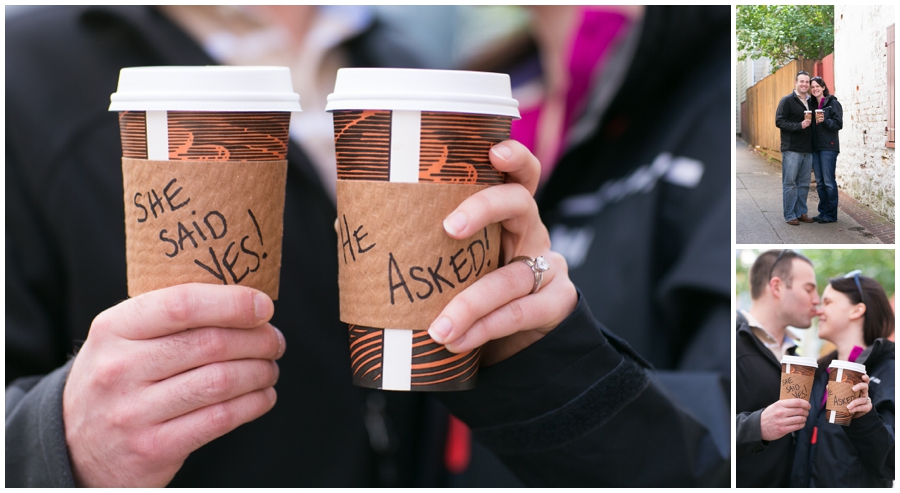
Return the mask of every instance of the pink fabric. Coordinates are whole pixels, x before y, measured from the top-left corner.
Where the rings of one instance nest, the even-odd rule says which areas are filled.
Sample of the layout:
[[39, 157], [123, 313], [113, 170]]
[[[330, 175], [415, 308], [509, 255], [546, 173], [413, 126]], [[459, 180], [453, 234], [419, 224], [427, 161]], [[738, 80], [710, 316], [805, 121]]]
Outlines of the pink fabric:
[[626, 18], [621, 13], [589, 9], [585, 7], [580, 7], [581, 19], [581, 25], [573, 41], [569, 61], [570, 83], [566, 100], [566, 127], [570, 126], [574, 121], [589, 92], [591, 83], [591, 76], [600, 65], [605, 61], [604, 56], [627, 22]]
[[[545, 181], [561, 156], [567, 132], [579, 114], [591, 89], [591, 77], [606, 61], [605, 55], [615, 40], [623, 34], [628, 26], [628, 21], [625, 16], [617, 12], [597, 10], [581, 6], [577, 15], [579, 20], [577, 30], [571, 40], [568, 57], [568, 67], [570, 84], [566, 96], [565, 123], [558, 137], [560, 144], [553, 162], [542, 164], [542, 181]], [[513, 121], [511, 127], [511, 138], [517, 140], [534, 152], [537, 141], [536, 134], [541, 115], [542, 100], [534, 106], [520, 108], [521, 119]]]
[[517, 140], [533, 152], [535, 152], [537, 124], [539, 122], [541, 106], [537, 106], [527, 108], [519, 107], [521, 119], [511, 121], [510, 135], [511, 139]]

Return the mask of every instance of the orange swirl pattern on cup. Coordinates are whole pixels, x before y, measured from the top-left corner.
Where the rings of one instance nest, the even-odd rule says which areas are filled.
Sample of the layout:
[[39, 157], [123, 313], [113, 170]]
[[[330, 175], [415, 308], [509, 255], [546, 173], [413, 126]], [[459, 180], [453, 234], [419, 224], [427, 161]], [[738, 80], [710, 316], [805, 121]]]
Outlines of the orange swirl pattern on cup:
[[[279, 161], [286, 159], [289, 140], [290, 112], [202, 112], [168, 111], [168, 160]], [[119, 120], [124, 157], [147, 159], [146, 115], [141, 111], [124, 111], [119, 113]]]

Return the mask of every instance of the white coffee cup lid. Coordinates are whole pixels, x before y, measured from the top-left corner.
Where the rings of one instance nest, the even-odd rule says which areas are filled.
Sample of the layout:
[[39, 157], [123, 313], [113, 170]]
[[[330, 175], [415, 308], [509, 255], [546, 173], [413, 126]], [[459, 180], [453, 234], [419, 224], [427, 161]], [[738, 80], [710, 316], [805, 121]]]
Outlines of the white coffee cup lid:
[[338, 70], [334, 90], [327, 98], [326, 111], [345, 110], [406, 110], [486, 114], [519, 118], [518, 103], [511, 95], [511, 84], [508, 74], [466, 71], [374, 68], [346, 68]]
[[855, 363], [841, 360], [833, 360], [829, 366], [831, 368], [840, 368], [855, 371], [864, 374], [866, 374], [865, 365]]
[[157, 66], [123, 68], [120, 72], [117, 91], [111, 95], [110, 111], [146, 111], [161, 110], [184, 111], [283, 111], [294, 112], [301, 111], [299, 95], [293, 91], [290, 72], [287, 67], [264, 66]]
[[812, 367], [817, 368], [818, 366], [817, 362], [815, 358], [786, 355], [784, 355], [781, 361], [782, 364], [794, 364]]

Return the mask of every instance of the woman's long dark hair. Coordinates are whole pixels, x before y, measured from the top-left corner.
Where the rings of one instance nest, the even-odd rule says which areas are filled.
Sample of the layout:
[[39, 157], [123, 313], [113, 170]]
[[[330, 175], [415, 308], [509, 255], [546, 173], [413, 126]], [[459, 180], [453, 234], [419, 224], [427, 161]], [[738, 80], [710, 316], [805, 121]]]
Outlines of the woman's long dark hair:
[[[894, 332], [895, 324], [895, 316], [883, 287], [874, 279], [858, 275], [860, 285], [859, 289], [853, 277], [831, 279], [829, 282], [832, 288], [846, 295], [853, 304], [862, 303], [866, 304], [866, 311], [864, 315], [863, 334], [865, 345], [870, 347], [877, 338], [886, 338]], [[864, 295], [860, 296], [860, 287]]]
[[818, 76], [816, 76], [811, 79], [810, 78], [810, 83], [815, 82], [821, 87], [823, 88], [823, 97], [827, 97], [831, 95], [830, 94], [829, 90], [822, 77]]

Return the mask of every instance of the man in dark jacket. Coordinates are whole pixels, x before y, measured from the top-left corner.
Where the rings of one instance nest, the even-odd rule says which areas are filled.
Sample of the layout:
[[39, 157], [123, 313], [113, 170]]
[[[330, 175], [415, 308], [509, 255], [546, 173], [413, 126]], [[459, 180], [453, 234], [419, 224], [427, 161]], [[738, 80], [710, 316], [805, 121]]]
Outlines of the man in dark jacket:
[[805, 257], [789, 250], [763, 252], [756, 260], [750, 270], [752, 306], [748, 312], [739, 312], [737, 318], [736, 368], [737, 386], [736, 421], [737, 487], [767, 487], [788, 486], [793, 450], [792, 433], [803, 428], [809, 413], [810, 403], [801, 399], [779, 400], [781, 369], [781, 359], [786, 354], [793, 356], [796, 346], [787, 335], [787, 327], [809, 328], [819, 302], [812, 263]]
[[[146, 65], [204, 65], [214, 63], [198, 44], [158, 11], [144, 8], [63, 8], [36, 11], [7, 23], [6, 275], [6, 464], [7, 486], [72, 486], [76, 479], [63, 419], [62, 397], [72, 363], [65, 363], [77, 342], [85, 339], [95, 316], [126, 297], [119, 140], [116, 116], [106, 111], [120, 67]], [[195, 450], [174, 473], [172, 486], [286, 486], [309, 485], [360, 486], [438, 485], [441, 448], [434, 401], [421, 394], [372, 391], [351, 386], [346, 326], [338, 321], [335, 209], [306, 156], [293, 144], [289, 154], [285, 215], [285, 230], [280, 295], [272, 321], [283, 333], [289, 349], [277, 343], [267, 357], [279, 357], [278, 403], [268, 413]], [[678, 405], [644, 372], [648, 366], [627, 344], [598, 326], [583, 295], [571, 316], [541, 340], [512, 357], [481, 372], [476, 390], [440, 395], [444, 404], [473, 428], [475, 438], [492, 448], [527, 483], [537, 485], [718, 485], [728, 484], [728, 461], [701, 420]], [[708, 236], [727, 246], [727, 193], [693, 196], [660, 185], [647, 206], [632, 204], [631, 212], [652, 214], [663, 200], [689, 209], [691, 216], [644, 221], [618, 219], [642, 226], [642, 234], [675, 258], [635, 257], [629, 264], [646, 266], [660, 285], [652, 291], [639, 282], [628, 287], [644, 300], [657, 297], [693, 335], [680, 347], [698, 347], [697, 356], [682, 359], [698, 367], [713, 353], [702, 350], [715, 334], [717, 309], [728, 303], [727, 270], [714, 269], [697, 278], [698, 267], [720, 266], [710, 261]], [[648, 14], [640, 54], [684, 36], [669, 12], [660, 9]], [[710, 165], [698, 190], [722, 191], [729, 171], [727, 135], [723, 136], [721, 156], [699, 156]], [[699, 91], [692, 105], [703, 128], [726, 128], [727, 114], [707, 91]], [[703, 155], [711, 147], [705, 135], [687, 139], [679, 134], [667, 138], [654, 150]], [[358, 65], [384, 65], [364, 36], [347, 41], [351, 61]], [[727, 65], [727, 7], [713, 42], [699, 40]], [[589, 138], [570, 165], [607, 163], [592, 149]], [[108, 465], [107, 479], [119, 479], [121, 454], [111, 453], [96, 458]], [[652, 63], [635, 63], [628, 76], [643, 81]], [[716, 304], [687, 303], [691, 309], [683, 310], [683, 292], [693, 301], [714, 292]], [[679, 251], [671, 247], [674, 234], [666, 225], [690, 220], [690, 227], [678, 229]], [[612, 160], [621, 168], [641, 168], [643, 154], [633, 159]], [[634, 100], [627, 94], [613, 104], [620, 117]], [[643, 127], [634, 125], [627, 143], [642, 142]], [[151, 450], [154, 436], [146, 435], [138, 452]], [[729, 247], [716, 247], [714, 258], [727, 260]], [[606, 222], [617, 220], [612, 206], [603, 211]], [[100, 380], [115, 382], [115, 373], [105, 373]], [[679, 125], [670, 132], [679, 132], [694, 125]], [[122, 417], [111, 416], [110, 424], [122, 423]], [[139, 459], [126, 467], [146, 466]], [[631, 114], [633, 122], [647, 114]], [[712, 285], [697, 292], [690, 287]], [[639, 329], [649, 335], [653, 325]]]
[[813, 137], [812, 118], [812, 109], [808, 92], [810, 80], [807, 72], [801, 71], [796, 75], [795, 90], [781, 99], [776, 110], [775, 123], [780, 130], [781, 140], [783, 192], [783, 207], [784, 217], [789, 225], [798, 225], [801, 221], [809, 223], [814, 221], [807, 216], [807, 201], [812, 163], [812, 141]]

